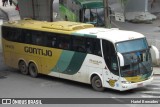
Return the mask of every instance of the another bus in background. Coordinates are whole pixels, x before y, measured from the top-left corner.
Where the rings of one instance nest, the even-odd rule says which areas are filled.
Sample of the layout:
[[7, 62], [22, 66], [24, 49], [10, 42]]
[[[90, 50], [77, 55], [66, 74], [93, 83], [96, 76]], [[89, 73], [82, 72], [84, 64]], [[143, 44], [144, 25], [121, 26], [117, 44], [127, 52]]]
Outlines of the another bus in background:
[[59, 11], [62, 18], [67, 21], [82, 22], [94, 24], [96, 26], [104, 26], [104, 11], [103, 6], [104, 8], [103, 0], [59, 0]]

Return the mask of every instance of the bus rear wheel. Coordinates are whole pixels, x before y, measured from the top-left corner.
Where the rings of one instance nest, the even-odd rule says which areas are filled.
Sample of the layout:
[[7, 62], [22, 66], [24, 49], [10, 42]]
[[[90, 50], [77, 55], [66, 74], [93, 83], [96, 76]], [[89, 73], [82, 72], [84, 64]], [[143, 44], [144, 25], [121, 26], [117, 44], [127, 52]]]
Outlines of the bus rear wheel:
[[22, 74], [27, 75], [28, 73], [28, 71], [26, 63], [24, 61], [20, 61], [18, 65], [19, 69]]
[[104, 91], [105, 88], [102, 86], [102, 83], [100, 77], [96, 75], [97, 76], [94, 76], [91, 80], [91, 84], [94, 90], [99, 91]]
[[32, 77], [36, 78], [38, 75], [38, 70], [35, 64], [34, 63], [30, 63], [29, 66], [29, 73], [31, 76]]

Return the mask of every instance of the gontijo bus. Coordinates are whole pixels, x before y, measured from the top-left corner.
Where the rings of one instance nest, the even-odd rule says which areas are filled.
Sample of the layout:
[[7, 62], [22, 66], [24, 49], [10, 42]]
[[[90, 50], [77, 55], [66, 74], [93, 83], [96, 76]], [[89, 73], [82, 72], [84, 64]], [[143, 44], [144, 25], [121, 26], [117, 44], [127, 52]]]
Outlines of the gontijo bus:
[[8, 22], [3, 24], [2, 29], [2, 36], [3, 48], [4, 60], [7, 65], [14, 68], [18, 68], [22, 74], [29, 74], [33, 77], [35, 77], [39, 74], [43, 74], [61, 78], [67, 79], [84, 83], [91, 84], [94, 89], [98, 91], [102, 91], [105, 87], [109, 88], [122, 91], [144, 86], [150, 84], [153, 79], [151, 50], [156, 59], [159, 54], [157, 49], [153, 46], [148, 46], [146, 39], [142, 34], [134, 32], [115, 29], [97, 28], [91, 24], [87, 24], [74, 22], [63, 21], [53, 22], [46, 22], [30, 20], [19, 20], [21, 21]]

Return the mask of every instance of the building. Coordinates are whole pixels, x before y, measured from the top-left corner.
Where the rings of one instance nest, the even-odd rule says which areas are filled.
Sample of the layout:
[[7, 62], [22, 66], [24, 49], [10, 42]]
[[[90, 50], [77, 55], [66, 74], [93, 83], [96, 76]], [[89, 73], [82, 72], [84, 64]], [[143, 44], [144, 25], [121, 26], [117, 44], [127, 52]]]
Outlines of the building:
[[[112, 10], [113, 11], [116, 13], [116, 12], [121, 13], [124, 15], [125, 19], [126, 20], [134, 22], [143, 22], [150, 21], [156, 19], [156, 16], [150, 13], [152, 12], [151, 6], [152, 2], [155, 6], [160, 7], [157, 5], [156, 5], [158, 2], [154, 0], [109, 0], [109, 3]], [[157, 7], [153, 7], [155, 8]], [[153, 2], [154, 1], [156, 2]]]

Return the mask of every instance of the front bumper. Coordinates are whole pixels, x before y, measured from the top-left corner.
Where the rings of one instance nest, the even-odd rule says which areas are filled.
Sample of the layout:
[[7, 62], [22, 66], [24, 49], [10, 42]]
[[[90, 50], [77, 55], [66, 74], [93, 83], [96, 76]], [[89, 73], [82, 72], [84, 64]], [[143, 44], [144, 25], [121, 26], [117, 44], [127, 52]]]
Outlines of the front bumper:
[[153, 79], [153, 77], [150, 78], [150, 79], [140, 82], [127, 84], [122, 83], [121, 86], [121, 87], [120, 91], [124, 91], [136, 88], [143, 87], [152, 83]]

